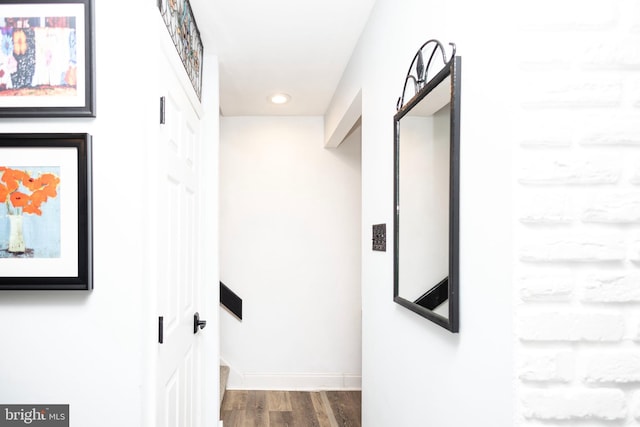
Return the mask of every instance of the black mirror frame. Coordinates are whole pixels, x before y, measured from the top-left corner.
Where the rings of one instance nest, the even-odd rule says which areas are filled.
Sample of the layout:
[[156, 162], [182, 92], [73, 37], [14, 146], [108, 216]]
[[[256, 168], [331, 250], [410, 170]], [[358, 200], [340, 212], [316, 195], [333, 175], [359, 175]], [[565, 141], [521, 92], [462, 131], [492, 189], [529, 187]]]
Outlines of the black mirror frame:
[[[444, 68], [439, 72], [418, 91], [415, 96], [403, 106], [399, 99], [398, 110], [394, 117], [394, 287], [394, 301], [412, 311], [455, 333], [459, 332], [459, 200], [460, 178], [460, 140], [461, 60], [460, 56], [455, 56], [455, 47], [454, 54]], [[449, 310], [448, 317], [443, 316], [404, 298], [399, 295], [399, 220], [400, 216], [399, 195], [399, 135], [400, 119], [424, 98], [448, 76], [451, 76], [450, 123], [450, 181], [449, 204], [449, 265], [448, 288]]]

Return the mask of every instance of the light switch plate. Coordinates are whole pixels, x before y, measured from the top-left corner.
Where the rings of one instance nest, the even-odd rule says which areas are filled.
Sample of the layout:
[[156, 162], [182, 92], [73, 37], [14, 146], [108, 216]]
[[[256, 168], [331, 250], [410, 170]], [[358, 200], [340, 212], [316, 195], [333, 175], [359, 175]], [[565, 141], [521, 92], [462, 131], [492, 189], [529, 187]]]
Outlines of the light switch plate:
[[386, 251], [386, 224], [379, 224], [373, 225], [372, 248], [375, 251]]

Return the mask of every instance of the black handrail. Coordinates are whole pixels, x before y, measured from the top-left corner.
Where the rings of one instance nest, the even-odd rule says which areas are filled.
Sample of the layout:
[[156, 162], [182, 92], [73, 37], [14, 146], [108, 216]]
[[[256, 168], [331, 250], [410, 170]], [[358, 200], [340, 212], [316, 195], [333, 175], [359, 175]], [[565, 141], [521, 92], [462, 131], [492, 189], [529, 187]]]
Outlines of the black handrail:
[[220, 280], [220, 304], [226, 308], [234, 315], [240, 320], [242, 320], [242, 299], [230, 289], [222, 282]]

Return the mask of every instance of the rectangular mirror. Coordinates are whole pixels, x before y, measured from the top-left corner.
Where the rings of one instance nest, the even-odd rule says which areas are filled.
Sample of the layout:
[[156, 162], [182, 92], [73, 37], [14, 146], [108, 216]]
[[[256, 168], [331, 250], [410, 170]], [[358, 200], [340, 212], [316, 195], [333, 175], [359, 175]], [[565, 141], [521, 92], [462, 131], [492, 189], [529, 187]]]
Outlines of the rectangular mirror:
[[[426, 79], [427, 72], [421, 64], [421, 52], [414, 61], [420, 77], [413, 79], [416, 84], [416, 94], [404, 105], [400, 105], [394, 120], [395, 215], [394, 222], [394, 301], [453, 332], [459, 332], [458, 288], [459, 178], [460, 108], [460, 56], [453, 56], [431, 80]], [[442, 47], [439, 43], [433, 51]]]

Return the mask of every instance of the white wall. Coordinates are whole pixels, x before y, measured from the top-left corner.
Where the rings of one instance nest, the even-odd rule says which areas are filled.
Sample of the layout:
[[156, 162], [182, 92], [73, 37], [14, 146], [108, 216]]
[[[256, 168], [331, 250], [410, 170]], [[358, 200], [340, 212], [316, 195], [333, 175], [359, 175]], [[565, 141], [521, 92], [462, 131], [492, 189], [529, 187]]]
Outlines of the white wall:
[[340, 99], [348, 99], [362, 88], [363, 231], [380, 222], [393, 224], [393, 117], [408, 66], [420, 45], [431, 38], [457, 43], [462, 60], [461, 190], [460, 247], [460, 333], [455, 335], [393, 302], [393, 252], [373, 252], [363, 237], [363, 425], [368, 427], [407, 426], [512, 426], [514, 405], [511, 256], [511, 142], [508, 136], [508, 63], [500, 61], [510, 52], [503, 13], [509, 9], [499, 2], [379, 0], [344, 77], [327, 117], [335, 117], [334, 111], [347, 109]]
[[221, 355], [232, 369], [228, 388], [270, 389], [356, 388], [360, 386], [361, 359], [360, 294], [360, 142], [358, 133], [337, 149], [324, 149], [322, 117], [222, 117], [221, 121], [220, 152], [220, 262], [221, 280], [243, 298], [243, 321], [239, 322], [226, 311], [221, 311]]
[[[148, 279], [146, 254], [149, 250], [147, 221], [153, 213], [146, 210], [147, 164], [150, 137], [157, 128], [159, 103], [159, 82], [149, 66], [155, 63], [156, 49], [142, 47], [158, 45], [156, 19], [156, 1], [95, 1], [97, 119], [0, 119], [0, 132], [87, 132], [93, 135], [93, 182], [94, 290], [90, 292], [1, 292], [0, 298], [0, 403], [70, 403], [71, 425], [97, 427], [150, 425], [154, 390], [148, 367], [152, 350], [157, 340], [157, 315], [149, 297], [153, 284]], [[207, 333], [217, 336], [216, 318], [210, 318], [211, 322]], [[208, 91], [217, 94], [217, 70], [212, 74], [215, 88]], [[207, 344], [210, 352], [217, 353], [217, 345]], [[217, 97], [212, 116], [217, 120]], [[210, 376], [215, 381], [217, 368]], [[217, 136], [209, 140], [215, 145]], [[134, 15], [135, 23], [128, 25]]]
[[637, 426], [640, 420], [638, 329], [638, 159], [639, 55], [640, 5], [638, 1], [499, 2], [379, 0], [326, 117], [329, 123], [349, 108], [344, 100], [363, 90], [363, 227], [392, 220], [392, 116], [407, 65], [420, 44], [430, 38], [456, 42], [462, 63], [460, 335], [452, 335], [392, 303], [392, 255], [363, 251], [363, 424], [367, 426], [483, 426], [600, 425], [607, 422]]
[[[514, 280], [517, 327], [517, 382], [519, 401], [515, 410], [521, 426], [538, 426], [543, 423], [570, 425], [640, 425], [640, 396], [637, 385], [640, 380], [640, 354], [638, 350], [640, 294], [640, 276], [638, 272], [640, 224], [640, 190], [637, 179], [640, 162], [640, 1], [567, 1], [562, 3], [543, 1], [522, 8], [516, 18], [522, 30], [517, 35], [522, 51], [516, 58], [521, 70], [519, 79], [518, 132], [513, 141], [517, 146], [517, 271]], [[542, 13], [553, 8], [555, 14]]]

